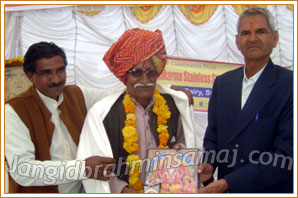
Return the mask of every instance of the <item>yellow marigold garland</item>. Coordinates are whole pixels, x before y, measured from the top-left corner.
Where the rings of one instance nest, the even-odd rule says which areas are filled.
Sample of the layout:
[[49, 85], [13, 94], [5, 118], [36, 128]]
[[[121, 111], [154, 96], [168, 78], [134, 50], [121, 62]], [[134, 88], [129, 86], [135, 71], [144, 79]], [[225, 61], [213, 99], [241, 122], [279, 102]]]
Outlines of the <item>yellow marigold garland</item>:
[[14, 58], [7, 60], [5, 60], [5, 64], [11, 64], [17, 62], [25, 63], [24, 62], [24, 61], [23, 57], [14, 57]]
[[[130, 168], [129, 175], [129, 183], [137, 192], [142, 192], [143, 186], [139, 178], [141, 174], [139, 170], [141, 162], [139, 156], [132, 153], [139, 151], [139, 148], [137, 143], [138, 139], [138, 134], [136, 130], [136, 126], [137, 126], [134, 108], [135, 108], [135, 103], [131, 99], [126, 89], [126, 94], [123, 101], [125, 111], [126, 115], [125, 125], [122, 132], [124, 139], [123, 147], [129, 154], [126, 160]], [[153, 108], [153, 112], [157, 115], [157, 130], [159, 134], [159, 143], [158, 148], [168, 148], [167, 141], [168, 143], [169, 135], [168, 131], [167, 120], [170, 118], [171, 114], [164, 98], [159, 93], [157, 89], [155, 89], [154, 94], [155, 100]], [[131, 169], [134, 168], [134, 170]]]
[[157, 116], [157, 126], [158, 124], [157, 130], [159, 134], [159, 143], [158, 148], [168, 148], [167, 141], [168, 143], [169, 135], [168, 130], [167, 121], [170, 117], [171, 116], [171, 112], [170, 112], [165, 99], [159, 93], [157, 89], [155, 89], [154, 94], [155, 98], [155, 102], [153, 107], [153, 111]]

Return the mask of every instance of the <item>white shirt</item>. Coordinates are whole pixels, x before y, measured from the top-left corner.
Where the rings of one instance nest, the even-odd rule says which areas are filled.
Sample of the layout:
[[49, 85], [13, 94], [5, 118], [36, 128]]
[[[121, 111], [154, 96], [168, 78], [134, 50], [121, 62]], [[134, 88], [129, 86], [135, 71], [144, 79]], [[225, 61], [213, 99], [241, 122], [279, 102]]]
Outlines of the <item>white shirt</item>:
[[[85, 166], [85, 160], [76, 160], [77, 147], [73, 141], [65, 125], [59, 117], [60, 110], [56, 109], [63, 100], [63, 95], [60, 95], [58, 101], [49, 98], [38, 92], [39, 95], [49, 110], [52, 114], [51, 121], [54, 123], [55, 127], [50, 148], [51, 161], [40, 161], [35, 159], [35, 148], [32, 142], [29, 130], [19, 117], [12, 107], [8, 104], [5, 105], [5, 154], [9, 167], [10, 174], [17, 183], [24, 186], [35, 186], [58, 185], [59, 192], [68, 193], [75, 193], [82, 192], [82, 186], [80, 181], [83, 177]], [[97, 101], [116, 90], [104, 91], [92, 88], [88, 88], [80, 87], [85, 99], [87, 110]]]
[[241, 105], [241, 109], [243, 109], [244, 105], [245, 105], [248, 98], [255, 84], [259, 78], [266, 66], [266, 64], [263, 68], [251, 77], [248, 79], [246, 75], [245, 68], [247, 67], [244, 67], [244, 75], [242, 85], [242, 90]]

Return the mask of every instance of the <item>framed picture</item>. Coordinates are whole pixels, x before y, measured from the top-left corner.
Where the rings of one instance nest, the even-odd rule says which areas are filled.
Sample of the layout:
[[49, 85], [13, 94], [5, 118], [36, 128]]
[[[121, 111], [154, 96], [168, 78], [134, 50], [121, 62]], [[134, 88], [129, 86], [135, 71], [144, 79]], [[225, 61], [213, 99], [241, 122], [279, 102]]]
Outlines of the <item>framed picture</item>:
[[144, 185], [144, 191], [142, 192], [147, 193], [159, 193], [160, 191], [160, 184], [155, 184], [157, 185], [152, 185], [148, 186]]
[[148, 158], [150, 163], [150, 167], [146, 174], [146, 178], [145, 183], [146, 188], [160, 184], [160, 193], [196, 193], [199, 185], [197, 173], [198, 149], [184, 149], [180, 150], [168, 149], [149, 149], [148, 154]]
[[5, 101], [7, 101], [14, 96], [15, 96], [29, 88], [32, 84], [28, 78], [26, 76], [23, 70], [23, 63], [19, 62], [15, 62], [11, 64], [5, 64]]

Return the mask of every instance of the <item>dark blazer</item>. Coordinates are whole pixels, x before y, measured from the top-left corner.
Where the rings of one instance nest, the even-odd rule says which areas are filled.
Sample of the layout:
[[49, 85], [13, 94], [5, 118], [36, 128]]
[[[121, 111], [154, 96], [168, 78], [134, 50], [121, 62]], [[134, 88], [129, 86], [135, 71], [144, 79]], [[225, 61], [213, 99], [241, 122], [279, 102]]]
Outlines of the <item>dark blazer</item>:
[[215, 81], [213, 87], [213, 92], [209, 102], [208, 117], [208, 124], [204, 138], [204, 149], [211, 152], [206, 152], [204, 160], [214, 166], [214, 168], [218, 167], [218, 179], [222, 178], [226, 179], [231, 192], [235, 193], [246, 192], [265, 193], [270, 192], [275, 193], [293, 192], [293, 102], [293, 72], [273, 64], [271, 58], [257, 81], [242, 110], [241, 109], [241, 97], [244, 69], [240, 68], [226, 73], [218, 77]]

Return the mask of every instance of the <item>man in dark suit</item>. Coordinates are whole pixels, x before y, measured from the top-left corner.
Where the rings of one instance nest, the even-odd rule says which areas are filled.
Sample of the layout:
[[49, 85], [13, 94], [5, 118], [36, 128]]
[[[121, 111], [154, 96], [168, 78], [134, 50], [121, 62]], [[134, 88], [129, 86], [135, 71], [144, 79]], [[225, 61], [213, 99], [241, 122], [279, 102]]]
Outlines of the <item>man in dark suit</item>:
[[[204, 187], [197, 192], [209, 192], [220, 193], [224, 192], [241, 193], [288, 193], [293, 192], [293, 172], [292, 168], [293, 146], [293, 72], [276, 65], [271, 61], [270, 56], [278, 41], [278, 35], [272, 15], [267, 9], [255, 7], [247, 10], [240, 16], [237, 24], [238, 32], [236, 36], [236, 43], [245, 60], [245, 67], [221, 75], [214, 81], [213, 92], [209, 102], [208, 117], [208, 125], [204, 139], [204, 146], [205, 150], [203, 162], [198, 169], [201, 181], [207, 183]], [[218, 167], [218, 180], [211, 182], [211, 177], [214, 171]]]

